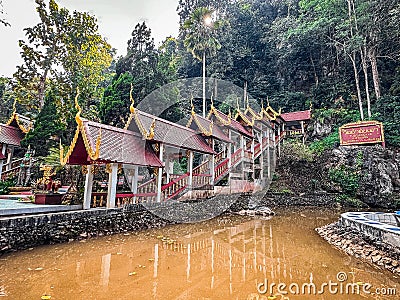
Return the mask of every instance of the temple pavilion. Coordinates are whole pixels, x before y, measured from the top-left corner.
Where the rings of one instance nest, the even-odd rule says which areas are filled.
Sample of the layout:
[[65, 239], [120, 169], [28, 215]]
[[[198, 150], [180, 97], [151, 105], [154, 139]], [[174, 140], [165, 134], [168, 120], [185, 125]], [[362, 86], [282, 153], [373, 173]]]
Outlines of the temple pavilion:
[[[131, 96], [130, 114], [124, 129], [89, 121], [81, 117], [81, 109], [76, 99], [77, 114], [76, 119], [77, 126], [75, 134], [66, 154], [61, 146], [61, 164], [79, 165], [84, 166], [86, 175], [84, 197], [84, 208], [103, 206], [111, 208], [125, 204], [161, 202], [173, 199], [180, 200], [206, 198], [219, 194], [240, 193], [261, 190], [272, 176], [272, 166], [275, 160], [275, 148], [280, 145], [284, 122], [279, 113], [269, 106], [257, 112], [249, 106], [244, 110], [237, 107], [235, 116], [221, 112], [212, 104], [208, 116], [204, 118], [196, 113], [193, 106], [189, 120], [185, 126], [171, 122], [137, 109]], [[93, 191], [94, 169], [103, 166], [108, 174], [107, 192]], [[117, 187], [121, 177], [125, 178], [130, 188], [130, 192], [117, 192]], [[177, 173], [176, 164], [186, 161], [186, 169]]]

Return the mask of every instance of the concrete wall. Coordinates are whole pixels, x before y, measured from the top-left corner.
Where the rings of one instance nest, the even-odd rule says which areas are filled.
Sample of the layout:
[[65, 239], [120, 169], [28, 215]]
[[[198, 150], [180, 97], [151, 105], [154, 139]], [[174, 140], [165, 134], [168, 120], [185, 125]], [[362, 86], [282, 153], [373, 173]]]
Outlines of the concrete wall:
[[397, 248], [400, 249], [400, 227], [393, 226], [391, 222], [392, 219], [387, 214], [376, 212], [349, 212], [341, 215], [340, 221], [341, 225], [347, 227], [355, 229], [360, 232], [366, 235], [383, 243], [385, 243]]

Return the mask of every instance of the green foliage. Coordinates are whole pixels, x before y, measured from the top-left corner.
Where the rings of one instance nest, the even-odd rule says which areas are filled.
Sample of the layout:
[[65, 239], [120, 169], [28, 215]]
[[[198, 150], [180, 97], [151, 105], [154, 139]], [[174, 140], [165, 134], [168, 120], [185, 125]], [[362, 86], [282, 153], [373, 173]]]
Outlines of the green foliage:
[[349, 196], [354, 197], [356, 194], [359, 187], [359, 172], [347, 166], [341, 165], [337, 167], [329, 170], [329, 179], [339, 185], [344, 193]]
[[49, 91], [45, 98], [45, 102], [43, 108], [38, 115], [35, 121], [34, 129], [29, 132], [21, 143], [23, 147], [31, 146], [31, 148], [35, 150], [35, 156], [45, 156], [49, 155], [50, 148], [59, 146], [57, 140], [63, 136], [65, 129], [65, 125], [61, 121], [61, 117], [60, 117], [55, 104], [56, 102], [57, 96], [54, 91]]
[[321, 155], [325, 150], [332, 149], [339, 144], [339, 135], [337, 131], [335, 131], [326, 137], [320, 140], [313, 142], [309, 145], [309, 149], [314, 153], [317, 155]]
[[302, 160], [310, 162], [313, 161], [314, 157], [313, 152], [305, 145], [297, 141], [288, 141], [283, 144], [282, 155], [283, 160], [285, 156], [289, 157], [293, 160], [297, 160], [302, 161]]
[[133, 77], [128, 73], [124, 73], [119, 75], [105, 91], [99, 107], [99, 116], [101, 121], [106, 124], [123, 127], [126, 121], [129, 114], [130, 98], [129, 94], [130, 90], [130, 86], [133, 82]]
[[336, 201], [340, 203], [342, 205], [346, 207], [350, 207], [361, 208], [366, 207], [366, 204], [361, 201], [358, 199], [353, 197], [346, 194], [341, 194], [336, 197]]
[[44, 98], [48, 86], [52, 84], [56, 86], [59, 92], [63, 97], [63, 112], [67, 118], [73, 106], [73, 100], [78, 86], [82, 94], [83, 107], [89, 105], [91, 101], [101, 95], [102, 89], [98, 87], [104, 79], [104, 70], [108, 68], [112, 60], [111, 47], [98, 32], [98, 27], [96, 18], [86, 13], [75, 11], [71, 14], [66, 8], [60, 8], [54, 0], [50, 0], [47, 7], [44, 0], [35, 0], [40, 21], [37, 25], [24, 29], [26, 36], [26, 40], [19, 40], [23, 62], [18, 68], [14, 75], [15, 83], [15, 91], [18, 101], [33, 109], [41, 109], [44, 104]]
[[8, 179], [4, 181], [0, 181], [0, 195], [5, 195], [9, 193], [9, 188], [15, 185], [15, 180], [13, 179]]
[[4, 77], [0, 77], [0, 122], [4, 123], [9, 119], [12, 114], [14, 98], [12, 91], [11, 83], [11, 79]]
[[380, 98], [376, 103], [373, 110], [375, 116], [377, 120], [383, 122], [385, 139], [387, 145], [400, 147], [400, 130], [399, 132], [400, 124], [400, 96], [391, 96], [387, 95]]
[[193, 57], [197, 58], [198, 60], [202, 60], [203, 54], [205, 52], [209, 54], [213, 54], [222, 47], [221, 45], [217, 38], [216, 39], [215, 30], [220, 26], [220, 22], [217, 21], [212, 24], [208, 24], [212, 17], [213, 11], [206, 7], [198, 7], [193, 11], [188, 19], [184, 22], [183, 27], [185, 31], [185, 38], [183, 42], [188, 52], [192, 53]]

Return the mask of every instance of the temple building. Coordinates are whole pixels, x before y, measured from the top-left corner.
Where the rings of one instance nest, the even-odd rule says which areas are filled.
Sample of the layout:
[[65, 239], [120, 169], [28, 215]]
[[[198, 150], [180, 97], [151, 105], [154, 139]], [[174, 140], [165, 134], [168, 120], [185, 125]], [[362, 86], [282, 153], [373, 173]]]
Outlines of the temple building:
[[16, 113], [14, 108], [14, 111], [11, 117], [6, 124], [0, 123], [0, 179], [3, 179], [6, 174], [11, 172], [15, 169], [18, 169], [19, 167], [20, 160], [14, 160], [13, 158], [15, 149], [20, 147], [21, 140], [26, 136], [24, 135], [32, 129], [33, 125], [32, 121], [28, 118]]

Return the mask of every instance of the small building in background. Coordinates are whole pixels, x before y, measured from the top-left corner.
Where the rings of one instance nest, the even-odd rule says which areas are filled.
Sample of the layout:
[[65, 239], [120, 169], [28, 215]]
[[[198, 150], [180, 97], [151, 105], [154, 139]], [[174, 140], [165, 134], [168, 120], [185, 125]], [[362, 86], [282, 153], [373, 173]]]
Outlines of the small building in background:
[[285, 122], [284, 127], [284, 135], [287, 137], [294, 137], [294, 138], [298, 137], [302, 139], [303, 144], [305, 143], [306, 135], [306, 129], [311, 119], [311, 109], [307, 110], [287, 113], [282, 113], [281, 116]]

